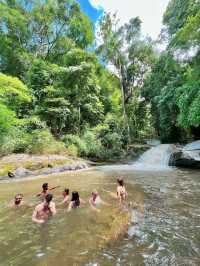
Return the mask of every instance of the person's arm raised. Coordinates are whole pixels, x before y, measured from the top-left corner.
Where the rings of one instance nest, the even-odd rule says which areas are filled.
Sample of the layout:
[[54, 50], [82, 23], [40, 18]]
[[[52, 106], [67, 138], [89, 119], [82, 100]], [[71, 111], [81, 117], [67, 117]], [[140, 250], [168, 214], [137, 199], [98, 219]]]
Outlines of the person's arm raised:
[[51, 188], [48, 190], [53, 190], [60, 187], [61, 186], [56, 186]]

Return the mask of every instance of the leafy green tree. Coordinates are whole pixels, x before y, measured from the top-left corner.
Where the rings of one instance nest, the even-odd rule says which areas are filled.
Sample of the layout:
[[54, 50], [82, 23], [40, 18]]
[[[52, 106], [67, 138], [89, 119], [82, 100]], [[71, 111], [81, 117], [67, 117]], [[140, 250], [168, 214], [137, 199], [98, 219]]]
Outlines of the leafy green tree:
[[177, 122], [178, 108], [176, 102], [176, 88], [182, 85], [183, 81], [183, 70], [179, 63], [174, 60], [173, 56], [168, 52], [166, 52], [161, 55], [159, 59], [153, 68], [152, 72], [147, 79], [143, 88], [143, 95], [147, 101], [149, 101], [151, 104], [154, 126], [158, 134], [164, 142], [170, 142], [177, 141], [180, 137], [180, 131], [177, 126]]
[[92, 25], [87, 16], [82, 13], [78, 4], [73, 0], [66, 0], [28, 1], [13, 0], [13, 1], [6, 0], [0, 2], [0, 36], [1, 40], [0, 47], [0, 71], [14, 75], [22, 78], [31, 64], [32, 60], [36, 57], [41, 57], [49, 60], [52, 62], [58, 62], [72, 47], [76, 46], [81, 48], [85, 48], [93, 42], [93, 30]]
[[177, 102], [179, 109], [180, 112], [178, 117], [178, 121], [179, 125], [187, 129], [189, 129], [192, 127], [199, 127], [200, 123], [200, 80], [196, 81], [193, 81], [186, 83], [182, 86], [177, 89]]
[[27, 86], [22, 83], [18, 78], [16, 78], [0, 73], [0, 103], [4, 104], [11, 110], [15, 111], [18, 116], [22, 116], [26, 114], [28, 109], [29, 109], [29, 104], [31, 101], [31, 97], [28, 90]]
[[147, 41], [141, 40], [141, 20], [137, 17], [132, 19], [126, 24], [120, 27], [118, 25], [116, 15], [112, 16], [110, 14], [106, 14], [103, 18], [100, 24], [100, 35], [102, 39], [103, 44], [99, 46], [98, 51], [104, 60], [108, 63], [113, 65], [115, 69], [120, 82], [121, 94], [122, 100], [121, 100], [124, 119], [125, 123], [127, 126], [127, 131], [129, 140], [130, 142], [130, 126], [128, 122], [128, 119], [126, 110], [126, 106], [133, 96], [134, 90], [142, 87], [146, 74], [150, 71], [152, 66], [155, 59], [154, 52], [151, 43]]
[[17, 121], [15, 113], [9, 109], [4, 105], [1, 102], [0, 105], [0, 140], [4, 135], [8, 134], [9, 130], [15, 125]]
[[63, 132], [69, 131], [79, 133], [86, 123], [93, 126], [102, 121], [104, 110], [100, 95], [100, 88], [98, 82], [98, 80], [95, 75], [95, 69], [93, 65], [84, 62], [77, 66], [61, 67], [56, 65], [48, 64], [41, 60], [36, 60], [33, 65], [28, 74], [27, 77], [29, 83], [36, 100], [35, 104], [36, 106], [36, 113], [39, 114], [42, 119], [46, 121], [48, 126], [50, 126], [55, 136], [59, 136]]

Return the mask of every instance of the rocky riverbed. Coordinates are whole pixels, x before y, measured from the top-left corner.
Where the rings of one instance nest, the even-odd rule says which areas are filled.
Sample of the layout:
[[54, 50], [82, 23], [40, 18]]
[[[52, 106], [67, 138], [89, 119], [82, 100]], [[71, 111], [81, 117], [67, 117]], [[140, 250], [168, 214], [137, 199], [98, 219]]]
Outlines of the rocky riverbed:
[[46, 175], [68, 171], [73, 171], [88, 168], [89, 165], [92, 164], [91, 162], [78, 158], [62, 155], [42, 155], [42, 156], [22, 154], [14, 154], [1, 158], [0, 163], [0, 179], [15, 178], [27, 177], [32, 176]]

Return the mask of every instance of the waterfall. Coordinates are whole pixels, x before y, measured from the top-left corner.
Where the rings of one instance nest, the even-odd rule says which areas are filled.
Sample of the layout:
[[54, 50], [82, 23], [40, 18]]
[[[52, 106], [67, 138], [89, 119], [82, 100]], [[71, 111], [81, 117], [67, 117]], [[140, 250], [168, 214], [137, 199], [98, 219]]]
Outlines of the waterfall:
[[97, 167], [98, 170], [98, 168], [105, 171], [134, 171], [134, 170], [139, 171], [168, 171], [173, 169], [168, 165], [169, 163], [170, 156], [174, 150], [175, 146], [171, 144], [161, 144], [154, 147], [153, 147], [147, 151], [135, 162], [131, 164], [127, 164], [109, 165], [101, 166]]
[[169, 170], [172, 168], [168, 165], [170, 157], [170, 156], [173, 150], [173, 145], [167, 144], [160, 144], [160, 145], [153, 147], [149, 150], [144, 153], [138, 160], [138, 161], [133, 164], [133, 169], [138, 170]]

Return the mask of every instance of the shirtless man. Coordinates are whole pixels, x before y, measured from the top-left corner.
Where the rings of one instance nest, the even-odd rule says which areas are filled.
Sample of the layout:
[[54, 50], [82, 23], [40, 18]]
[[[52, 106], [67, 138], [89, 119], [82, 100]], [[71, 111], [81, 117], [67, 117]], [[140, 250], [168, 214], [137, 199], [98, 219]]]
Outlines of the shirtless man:
[[47, 194], [45, 197], [45, 201], [41, 203], [36, 206], [32, 216], [32, 220], [35, 222], [40, 223], [40, 224], [45, 222], [49, 217], [50, 216], [54, 216], [56, 213], [56, 209], [55, 204], [56, 203], [52, 202], [53, 196], [52, 194]]
[[25, 203], [23, 199], [23, 194], [17, 194], [16, 196], [15, 194], [14, 202], [12, 202], [10, 206], [13, 207], [19, 207], [25, 205]]
[[58, 186], [50, 188], [49, 189], [48, 183], [44, 183], [42, 186], [42, 191], [35, 196], [40, 197], [43, 199], [45, 199], [46, 195], [47, 195], [50, 193], [48, 192], [54, 189], [60, 187]]

